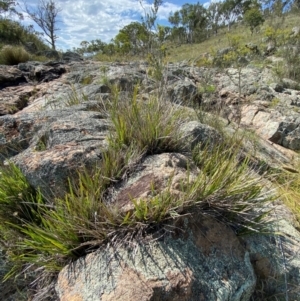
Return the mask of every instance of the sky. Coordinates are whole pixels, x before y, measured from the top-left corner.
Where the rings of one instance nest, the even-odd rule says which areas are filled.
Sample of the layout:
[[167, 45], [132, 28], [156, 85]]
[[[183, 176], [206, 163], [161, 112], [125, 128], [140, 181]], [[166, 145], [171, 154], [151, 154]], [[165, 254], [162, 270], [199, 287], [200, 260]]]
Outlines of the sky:
[[[138, 0], [55, 0], [56, 5], [60, 8], [58, 28], [60, 29], [57, 33], [58, 38], [56, 42], [57, 49], [62, 50], [72, 49], [74, 47], [80, 47], [81, 41], [89, 41], [99, 39], [105, 42], [110, 42], [110, 40], [116, 36], [120, 29], [134, 21], [141, 21], [141, 16], [144, 15], [144, 11]], [[162, 5], [159, 9], [158, 14], [158, 24], [167, 24], [167, 20], [170, 13], [178, 10], [186, 3], [196, 4], [198, 1], [188, 0], [164, 0]], [[39, 0], [26, 0], [27, 6], [32, 9], [36, 6]], [[34, 24], [24, 13], [24, 19], [23, 24]], [[149, 9], [149, 0], [143, 0], [143, 6], [146, 10]], [[35, 24], [36, 30], [41, 31]], [[208, 1], [199, 1], [200, 3], [206, 2]]]

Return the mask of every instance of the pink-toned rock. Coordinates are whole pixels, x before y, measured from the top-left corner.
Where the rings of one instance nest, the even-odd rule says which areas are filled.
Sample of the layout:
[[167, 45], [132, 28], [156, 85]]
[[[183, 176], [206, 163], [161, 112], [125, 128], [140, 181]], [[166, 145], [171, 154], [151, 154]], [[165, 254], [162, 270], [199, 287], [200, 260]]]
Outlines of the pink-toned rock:
[[15, 67], [7, 66], [0, 65], [0, 89], [4, 87], [10, 86], [14, 86], [20, 84], [18, 83], [22, 83], [26, 82], [26, 80], [23, 74], [19, 69]]
[[21, 110], [27, 106], [31, 97], [35, 92], [36, 90], [34, 86], [28, 85], [20, 85], [22, 86], [7, 87], [1, 90], [0, 91], [0, 115], [13, 114]]
[[[149, 199], [155, 195], [155, 193], [160, 193], [170, 191], [174, 197], [180, 198], [182, 193], [182, 188], [186, 185], [188, 181], [191, 182], [195, 180], [198, 170], [196, 166], [191, 164], [186, 156], [178, 153], [163, 153], [165, 154], [154, 155], [147, 158], [140, 167], [141, 171], [132, 175], [129, 181], [122, 185], [120, 189], [118, 189], [117, 195], [115, 201], [121, 209], [123, 211], [128, 211], [133, 209], [134, 207], [132, 199]], [[187, 170], [189, 167], [189, 177], [187, 177]]]
[[268, 140], [274, 143], [285, 147], [292, 150], [300, 150], [300, 129], [299, 131], [300, 120], [299, 116], [287, 115], [283, 112], [278, 110], [272, 109], [263, 108], [262, 106], [250, 105], [244, 105], [241, 110], [241, 124], [245, 126], [250, 127], [255, 130], [256, 133], [264, 139]]
[[121, 247], [105, 249], [89, 255], [64, 268], [59, 275], [56, 288], [60, 301], [149, 301], [153, 300], [176, 301], [204, 301], [209, 300], [248, 301], [255, 287], [256, 279], [247, 253], [239, 242], [233, 231], [210, 217], [196, 215], [183, 217], [169, 224], [169, 230], [160, 240], [154, 240], [149, 244], [137, 241], [134, 249]]

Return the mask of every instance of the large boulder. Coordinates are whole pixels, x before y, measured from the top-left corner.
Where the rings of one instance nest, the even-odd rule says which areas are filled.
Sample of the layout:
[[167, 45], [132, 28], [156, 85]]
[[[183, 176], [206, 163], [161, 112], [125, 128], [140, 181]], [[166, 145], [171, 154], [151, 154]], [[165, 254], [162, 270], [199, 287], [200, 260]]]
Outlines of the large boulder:
[[43, 50], [45, 51], [41, 51], [37, 52], [37, 55], [44, 56], [50, 59], [53, 59], [58, 60], [59, 58], [59, 53], [55, 50]]
[[11, 86], [15, 86], [20, 84], [21, 83], [25, 83], [26, 81], [26, 79], [24, 75], [19, 69], [15, 67], [7, 66], [0, 65], [0, 90], [6, 87]]
[[201, 144], [202, 146], [203, 147], [216, 145], [222, 141], [222, 137], [219, 132], [215, 129], [205, 124], [203, 124], [197, 121], [191, 121], [186, 123], [181, 126], [180, 131], [187, 146], [189, 151], [194, 149], [197, 145]]
[[196, 214], [177, 219], [169, 224], [169, 231], [160, 239], [155, 239], [149, 244], [141, 241], [136, 243], [134, 249], [121, 247], [104, 249], [80, 259], [74, 263], [67, 266], [60, 272], [56, 287], [60, 301], [80, 300], [85, 301], [99, 300], [104, 301], [148, 301], [153, 300], [176, 301], [222, 300], [231, 301], [249, 301], [255, 287], [256, 279], [248, 254], [239, 242], [233, 231], [210, 217], [200, 217]]
[[41, 83], [42, 82], [48, 82], [58, 78], [64, 73], [66, 72], [66, 67], [60, 63], [56, 62], [49, 62], [43, 63], [31, 61], [29, 62], [23, 63], [19, 63], [18, 68], [21, 72], [22, 70], [22, 74], [27, 77], [28, 81], [32, 81]]
[[81, 55], [77, 53], [68, 51], [68, 52], [63, 53], [62, 56], [62, 60], [66, 62], [77, 61], [82, 61], [83, 59]]
[[197, 87], [194, 82], [188, 79], [184, 80], [179, 80], [177, 81], [173, 84], [168, 87], [168, 95], [171, 101], [175, 103], [179, 104], [188, 105], [186, 106], [200, 105], [201, 101], [201, 95]]

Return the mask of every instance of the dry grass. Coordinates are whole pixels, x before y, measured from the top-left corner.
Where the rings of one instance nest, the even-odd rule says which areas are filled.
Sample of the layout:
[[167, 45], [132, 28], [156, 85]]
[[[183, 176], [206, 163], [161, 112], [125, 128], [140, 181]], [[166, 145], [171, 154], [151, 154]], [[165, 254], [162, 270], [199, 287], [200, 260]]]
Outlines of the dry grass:
[[[168, 50], [168, 61], [176, 62], [186, 60], [190, 61], [194, 60], [200, 56], [200, 55], [211, 51], [212, 49], [216, 51], [223, 48], [229, 47], [228, 34], [233, 35], [239, 36], [241, 38], [240, 43], [242, 44], [253, 43], [259, 46], [262, 44], [262, 40], [264, 36], [264, 29], [271, 24], [271, 20], [267, 20], [257, 33], [256, 31], [252, 36], [249, 28], [241, 23], [233, 25], [230, 31], [226, 27], [219, 29], [218, 34], [214, 36], [212, 36], [204, 42], [197, 44], [188, 44], [182, 45], [178, 47], [172, 45]], [[290, 15], [286, 17], [282, 25], [282, 29], [286, 29], [289, 30], [295, 26], [298, 26], [299, 22], [299, 17], [295, 15]]]
[[295, 169], [290, 171], [284, 170], [279, 174], [277, 175], [275, 184], [277, 184], [279, 195], [284, 202], [287, 207], [291, 209], [292, 213], [294, 214], [296, 227], [300, 230], [300, 163], [299, 161], [294, 164]]
[[0, 54], [0, 63], [6, 65], [16, 65], [20, 63], [29, 61], [30, 59], [30, 55], [23, 47], [15, 46], [11, 46], [9, 45], [2, 48]]

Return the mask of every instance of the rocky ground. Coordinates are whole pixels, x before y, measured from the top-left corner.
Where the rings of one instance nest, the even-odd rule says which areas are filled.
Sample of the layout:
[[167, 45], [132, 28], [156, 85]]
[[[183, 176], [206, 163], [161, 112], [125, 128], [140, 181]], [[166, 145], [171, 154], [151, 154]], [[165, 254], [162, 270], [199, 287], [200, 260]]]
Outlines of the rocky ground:
[[[216, 111], [222, 115], [229, 132], [232, 126], [250, 130], [258, 135], [255, 141], [255, 147], [251, 141], [244, 148], [256, 148], [256, 159], [274, 168], [290, 167], [300, 148], [300, 93], [295, 82], [285, 79], [280, 82], [275, 78], [270, 67], [259, 67], [251, 64], [240, 70], [232, 68], [222, 70], [194, 67], [184, 62], [169, 64], [163, 74], [164, 87], [160, 88], [148, 73], [149, 67], [145, 62], [121, 63], [101, 63], [87, 60], [83, 61], [39, 63], [30, 62], [11, 67], [0, 66], [0, 161], [10, 159], [19, 166], [32, 185], [41, 188], [43, 194], [48, 197], [64, 194], [68, 177], [81, 166], [92, 166], [101, 160], [101, 151], [108, 145], [106, 140], [111, 123], [107, 116], [99, 112], [98, 108], [110, 97], [112, 84], [116, 84], [124, 95], [128, 94], [136, 84], [140, 84], [140, 92], [145, 100], [160, 89], [163, 98], [186, 107], [202, 106], [212, 113]], [[258, 300], [262, 292], [285, 300], [288, 293], [290, 300], [300, 300], [300, 234], [294, 227], [292, 214], [278, 200], [273, 209], [277, 219], [274, 232], [281, 232], [283, 235], [254, 235], [242, 238], [236, 236], [233, 230], [208, 217], [203, 219], [183, 217], [170, 224], [170, 228], [181, 228], [179, 232], [171, 232], [162, 240], [155, 241], [151, 246], [140, 245], [134, 253], [126, 248], [99, 250], [64, 268], [59, 275], [56, 286], [57, 300], [67, 301], [78, 300], [179, 300], [230, 300], [235, 301]], [[165, 153], [147, 157], [143, 163], [143, 172], [135, 173], [121, 185], [117, 192], [120, 202], [128, 191], [136, 197], [146, 194], [151, 182], [175, 173], [180, 180], [187, 172], [188, 158], [181, 153]], [[187, 136], [192, 136], [192, 143], [212, 141], [219, 133], [214, 129], [195, 120], [182, 128]]]

